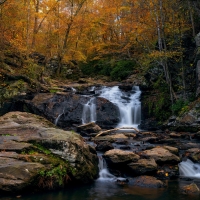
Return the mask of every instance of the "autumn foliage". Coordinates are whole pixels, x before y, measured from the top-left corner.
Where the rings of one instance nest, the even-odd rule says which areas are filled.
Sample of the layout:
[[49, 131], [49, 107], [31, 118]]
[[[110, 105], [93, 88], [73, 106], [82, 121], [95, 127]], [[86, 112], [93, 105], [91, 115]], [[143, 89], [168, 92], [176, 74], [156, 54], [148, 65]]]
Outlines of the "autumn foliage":
[[106, 55], [112, 57], [120, 57], [126, 59], [134, 59], [138, 60], [140, 56], [144, 56], [144, 53], [149, 54], [150, 58], [154, 59], [177, 56], [181, 55], [181, 48], [170, 48], [169, 52], [165, 53], [155, 50], [156, 43], [160, 38], [165, 39], [168, 47], [174, 46], [175, 40], [180, 39], [184, 32], [194, 29], [195, 11], [192, 6], [187, 6], [190, 1], [166, 0], [167, 1], [155, 0], [148, 1], [138, 0], [78, 0], [24, 0], [20, 1], [12, 0], [6, 0], [0, 7], [1, 14], [0, 23], [0, 33], [1, 44], [8, 42], [24, 52], [29, 52], [36, 51], [44, 54], [50, 57], [60, 54], [66, 60], [72, 60], [85, 61], [102, 58]]

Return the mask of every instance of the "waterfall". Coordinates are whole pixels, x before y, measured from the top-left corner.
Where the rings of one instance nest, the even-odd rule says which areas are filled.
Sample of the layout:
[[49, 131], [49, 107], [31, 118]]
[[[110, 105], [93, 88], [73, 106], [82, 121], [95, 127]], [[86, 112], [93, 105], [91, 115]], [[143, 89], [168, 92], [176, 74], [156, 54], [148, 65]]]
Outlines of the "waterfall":
[[83, 108], [82, 119], [82, 124], [88, 123], [91, 122], [95, 122], [96, 120], [96, 99], [97, 98], [93, 97], [85, 104], [84, 104]]
[[75, 88], [71, 87], [73, 93], [76, 93], [77, 90]]
[[200, 164], [196, 164], [191, 161], [192, 160], [187, 159], [186, 161], [181, 161], [183, 162], [179, 163], [179, 172], [181, 176], [190, 177], [195, 177], [200, 178]]
[[116, 177], [110, 173], [109, 172], [108, 170], [105, 162], [101, 155], [97, 156], [99, 157], [99, 166], [98, 164], [99, 168], [99, 176], [98, 180], [101, 181], [116, 181], [117, 177]]
[[100, 97], [107, 99], [116, 105], [117, 105], [120, 111], [120, 122], [118, 125], [118, 127], [136, 127], [140, 124], [141, 118], [141, 103], [139, 97], [140, 99], [141, 92], [139, 88], [139, 86], [134, 86], [130, 92], [127, 92], [120, 90], [118, 86], [113, 86], [115, 87], [104, 87], [100, 92]]
[[60, 114], [58, 116], [55, 120], [54, 124], [57, 126], [58, 122], [60, 118], [64, 113], [64, 109], [63, 112]]

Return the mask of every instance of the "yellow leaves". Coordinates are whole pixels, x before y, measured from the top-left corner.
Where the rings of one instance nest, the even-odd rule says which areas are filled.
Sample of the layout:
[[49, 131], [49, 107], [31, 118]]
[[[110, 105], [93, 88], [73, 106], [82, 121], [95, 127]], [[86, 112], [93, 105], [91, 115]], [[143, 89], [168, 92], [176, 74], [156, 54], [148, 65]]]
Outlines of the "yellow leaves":
[[181, 56], [182, 54], [181, 52], [175, 51], [157, 51], [155, 50], [151, 52], [148, 56], [154, 60], [167, 60], [168, 58], [172, 58], [177, 56]]

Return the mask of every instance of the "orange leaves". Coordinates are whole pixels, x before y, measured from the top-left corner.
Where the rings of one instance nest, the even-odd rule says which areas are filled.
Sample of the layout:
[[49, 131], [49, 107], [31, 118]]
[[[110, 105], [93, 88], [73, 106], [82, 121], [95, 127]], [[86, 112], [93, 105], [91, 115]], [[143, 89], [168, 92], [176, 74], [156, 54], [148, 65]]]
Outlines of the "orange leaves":
[[[37, 50], [44, 54], [52, 56], [65, 49], [64, 51], [65, 57], [69, 60], [71, 59], [84, 60], [93, 55], [96, 57], [102, 57], [98, 53], [103, 55], [108, 54], [116, 55], [122, 53], [129, 58], [151, 50], [150, 58], [155, 59], [166, 57], [181, 56], [177, 53], [180, 49], [166, 53], [154, 51], [157, 38], [158, 26], [163, 29], [162, 37], [168, 37], [172, 41], [168, 41], [168, 45], [173, 45], [174, 35], [179, 34], [180, 30], [183, 32], [187, 29], [191, 28], [184, 17], [188, 12], [183, 12], [183, 8], [180, 8], [179, 1], [175, 0], [152, 0], [148, 1], [136, 0], [74, 0], [29, 0], [30, 3], [28, 7], [27, 1], [8, 0], [3, 6], [1, 23], [0, 24], [0, 37], [7, 40], [19, 49], [28, 50]], [[162, 10], [160, 10], [160, 2], [162, 2]], [[164, 24], [161, 23], [162, 16]]]

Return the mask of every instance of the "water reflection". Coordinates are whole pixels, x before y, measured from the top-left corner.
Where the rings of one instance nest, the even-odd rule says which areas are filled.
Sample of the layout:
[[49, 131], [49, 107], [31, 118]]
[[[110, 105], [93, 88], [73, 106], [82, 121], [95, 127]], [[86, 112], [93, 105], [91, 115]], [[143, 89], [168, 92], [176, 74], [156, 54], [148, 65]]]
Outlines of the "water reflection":
[[[183, 185], [187, 185], [194, 181], [200, 188], [200, 182], [195, 180], [187, 180], [173, 181], [169, 181], [167, 188], [159, 188], [157, 189], [136, 187], [131, 185], [131, 181], [127, 184], [123, 185], [119, 185], [115, 182], [96, 180], [93, 184], [80, 187], [74, 187], [59, 191], [49, 192], [37, 194], [23, 195], [18, 199], [23, 200], [149, 200], [185, 200], [190, 199], [195, 200], [199, 200], [200, 196], [196, 195], [192, 196], [181, 194], [180, 189]], [[12, 200], [17, 199], [16, 197], [0, 197], [1, 200]]]

